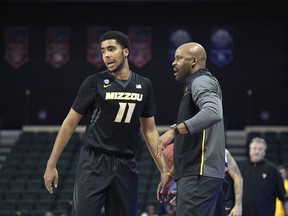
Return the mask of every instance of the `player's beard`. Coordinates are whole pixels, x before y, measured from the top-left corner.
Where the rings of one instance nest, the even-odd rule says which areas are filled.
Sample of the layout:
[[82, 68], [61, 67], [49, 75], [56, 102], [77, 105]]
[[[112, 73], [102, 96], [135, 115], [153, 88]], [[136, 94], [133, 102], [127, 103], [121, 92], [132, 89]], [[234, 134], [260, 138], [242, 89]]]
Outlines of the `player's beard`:
[[111, 70], [107, 69], [112, 73], [116, 73], [120, 71], [121, 71], [125, 64], [125, 57], [123, 57], [122, 60], [118, 66], [116, 66], [116, 68]]

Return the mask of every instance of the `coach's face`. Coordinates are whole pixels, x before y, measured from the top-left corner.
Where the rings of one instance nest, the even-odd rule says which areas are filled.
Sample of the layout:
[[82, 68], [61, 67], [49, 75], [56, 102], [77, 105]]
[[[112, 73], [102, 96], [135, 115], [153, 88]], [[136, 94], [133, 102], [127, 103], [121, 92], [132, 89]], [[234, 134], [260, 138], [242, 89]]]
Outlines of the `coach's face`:
[[184, 46], [181, 46], [176, 50], [175, 55], [175, 59], [172, 65], [174, 73], [175, 79], [180, 82], [184, 82], [186, 78], [187, 77], [192, 73], [191, 68], [192, 68], [191, 63], [192, 65], [192, 58], [196, 58], [195, 57], [191, 57], [187, 51], [187, 50], [182, 47]]
[[257, 142], [253, 142], [250, 144], [249, 153], [251, 162], [256, 163], [264, 159], [266, 150], [265, 147], [266, 146], [262, 143]]

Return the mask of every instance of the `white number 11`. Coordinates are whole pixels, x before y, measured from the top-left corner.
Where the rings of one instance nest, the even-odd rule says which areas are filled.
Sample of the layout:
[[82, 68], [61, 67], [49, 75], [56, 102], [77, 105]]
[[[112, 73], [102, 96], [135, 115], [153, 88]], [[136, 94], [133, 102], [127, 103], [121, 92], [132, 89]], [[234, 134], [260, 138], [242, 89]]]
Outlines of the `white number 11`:
[[115, 119], [114, 122], [116, 122], [120, 123], [122, 120], [125, 114], [126, 109], [127, 105], [128, 104], [128, 109], [125, 120], [124, 119], [124, 123], [130, 123], [135, 107], [136, 104], [134, 103], [124, 103], [119, 102], [119, 109]]

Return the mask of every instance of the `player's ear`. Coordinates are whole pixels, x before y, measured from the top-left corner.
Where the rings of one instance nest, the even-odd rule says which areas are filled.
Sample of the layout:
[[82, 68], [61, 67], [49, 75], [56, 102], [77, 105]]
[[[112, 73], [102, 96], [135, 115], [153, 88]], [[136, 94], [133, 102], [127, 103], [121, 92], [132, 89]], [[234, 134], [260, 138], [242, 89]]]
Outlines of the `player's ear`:
[[129, 50], [130, 49], [126, 48], [122, 51], [124, 51], [124, 56], [127, 57], [129, 56]]

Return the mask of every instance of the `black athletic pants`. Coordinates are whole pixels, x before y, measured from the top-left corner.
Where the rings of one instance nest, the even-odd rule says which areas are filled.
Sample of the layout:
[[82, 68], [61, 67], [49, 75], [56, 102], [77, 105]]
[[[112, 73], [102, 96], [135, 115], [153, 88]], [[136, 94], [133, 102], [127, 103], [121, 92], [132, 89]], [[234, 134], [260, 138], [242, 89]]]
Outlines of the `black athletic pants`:
[[138, 175], [135, 157], [131, 158], [123, 157], [107, 153], [101, 153], [83, 146], [81, 151], [76, 174], [76, 181], [74, 191], [72, 214], [74, 216], [99, 216], [103, 205], [105, 208], [105, 215], [110, 216], [136, 216], [137, 212]]
[[214, 216], [215, 209], [219, 192], [220, 192], [223, 180], [223, 179], [207, 177], [203, 176], [188, 176], [180, 178], [177, 182], [176, 216]]

